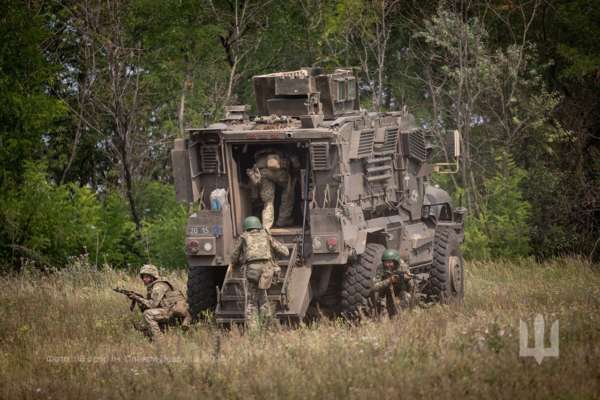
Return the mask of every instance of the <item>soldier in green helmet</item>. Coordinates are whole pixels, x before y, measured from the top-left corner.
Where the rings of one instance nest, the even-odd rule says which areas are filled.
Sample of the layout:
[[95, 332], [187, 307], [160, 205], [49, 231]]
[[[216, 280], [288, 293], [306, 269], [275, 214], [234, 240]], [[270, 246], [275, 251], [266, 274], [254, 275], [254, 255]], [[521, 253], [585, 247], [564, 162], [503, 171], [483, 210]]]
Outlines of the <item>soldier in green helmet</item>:
[[271, 285], [273, 277], [279, 268], [274, 261], [274, 255], [285, 256], [289, 255], [289, 250], [285, 245], [272, 238], [269, 232], [263, 228], [259, 219], [253, 215], [245, 219], [243, 226], [245, 232], [240, 237], [231, 254], [232, 264], [234, 268], [244, 267], [245, 276], [248, 282], [248, 302], [247, 317], [251, 326], [256, 326], [261, 318], [271, 320], [273, 311], [268, 299], [267, 292]]
[[378, 312], [381, 309], [383, 300], [385, 299], [385, 306], [389, 317], [392, 317], [398, 313], [399, 306], [409, 306], [411, 299], [411, 292], [413, 292], [414, 284], [406, 262], [402, 260], [398, 251], [391, 249], [386, 249], [382, 256], [382, 262], [377, 269], [372, 288], [372, 297]]
[[144, 329], [154, 341], [163, 337], [160, 327], [163, 324], [169, 324], [180, 320], [184, 329], [188, 328], [192, 319], [186, 299], [181, 291], [175, 289], [172, 284], [160, 276], [157, 266], [146, 264], [140, 270], [139, 274], [147, 289], [147, 293], [146, 298], [134, 293], [127, 296], [136, 302], [142, 311], [143, 317], [145, 324]]

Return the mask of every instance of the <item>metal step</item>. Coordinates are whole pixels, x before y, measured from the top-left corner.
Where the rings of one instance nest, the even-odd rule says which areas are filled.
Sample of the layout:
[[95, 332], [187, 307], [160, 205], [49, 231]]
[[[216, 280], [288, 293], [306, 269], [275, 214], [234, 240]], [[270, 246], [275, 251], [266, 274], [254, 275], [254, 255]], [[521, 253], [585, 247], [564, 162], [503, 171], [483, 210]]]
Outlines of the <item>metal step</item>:
[[367, 173], [377, 172], [391, 170], [391, 165], [385, 165], [383, 166], [371, 167], [366, 169]]
[[301, 235], [302, 233], [302, 227], [300, 226], [292, 226], [288, 227], [271, 227], [270, 232], [273, 237], [282, 236], [297, 235]]
[[366, 162], [369, 164], [379, 163], [392, 160], [392, 157], [389, 156], [383, 157], [367, 159]]
[[[310, 280], [312, 268], [306, 265], [299, 265], [299, 243], [292, 243], [290, 257], [286, 260], [278, 260], [279, 265], [283, 267], [281, 279], [268, 290], [267, 296], [276, 309], [276, 315], [281, 318], [293, 318], [300, 319], [304, 317], [312, 296], [310, 289]], [[246, 301], [247, 283], [245, 278], [239, 277], [239, 273], [230, 267], [227, 272], [223, 286], [218, 295], [218, 302], [215, 312], [216, 321], [221, 324], [232, 323], [244, 323], [246, 319], [245, 313], [247, 305]]]
[[382, 175], [378, 175], [369, 177], [367, 177], [367, 181], [370, 182], [385, 180], [390, 179], [392, 176], [392, 174], [386, 174]]

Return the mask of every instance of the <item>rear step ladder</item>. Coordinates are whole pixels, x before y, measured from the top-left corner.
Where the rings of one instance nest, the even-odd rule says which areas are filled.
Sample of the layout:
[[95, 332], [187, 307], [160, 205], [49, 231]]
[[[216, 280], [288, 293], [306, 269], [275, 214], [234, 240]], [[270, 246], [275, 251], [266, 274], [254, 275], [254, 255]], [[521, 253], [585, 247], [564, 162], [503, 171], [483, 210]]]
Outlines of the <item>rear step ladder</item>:
[[[247, 318], [248, 294], [248, 283], [241, 270], [236, 271], [231, 264], [228, 269], [221, 289], [217, 288], [217, 303], [215, 314], [217, 324], [245, 323]], [[275, 307], [276, 312], [276, 316], [288, 316], [288, 306], [289, 302], [288, 293], [288, 288], [292, 278], [292, 274], [298, 262], [298, 243], [296, 242], [292, 245], [290, 257], [285, 268], [285, 273], [284, 277], [273, 284], [267, 293], [269, 299]]]
[[247, 280], [240, 271], [235, 271], [231, 264], [227, 270], [225, 278], [221, 289], [217, 288], [217, 304], [215, 314], [217, 324], [228, 324], [236, 322], [241, 323], [245, 322], [246, 318], [246, 313], [248, 301], [248, 295]]

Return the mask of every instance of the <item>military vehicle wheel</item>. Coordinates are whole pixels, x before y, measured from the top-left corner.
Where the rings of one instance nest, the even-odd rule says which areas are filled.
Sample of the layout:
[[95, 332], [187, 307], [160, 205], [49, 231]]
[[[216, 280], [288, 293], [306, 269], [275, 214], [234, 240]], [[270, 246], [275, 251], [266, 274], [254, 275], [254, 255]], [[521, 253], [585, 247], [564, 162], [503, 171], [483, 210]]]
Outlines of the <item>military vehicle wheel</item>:
[[222, 268], [216, 267], [198, 267], [189, 268], [188, 273], [187, 294], [190, 311], [195, 322], [202, 317], [202, 313], [206, 311], [214, 312], [216, 306], [217, 298], [216, 286], [221, 286], [226, 271]]
[[348, 318], [357, 318], [361, 311], [368, 310], [370, 296], [374, 277], [378, 267], [381, 262], [381, 257], [385, 249], [384, 245], [369, 243], [366, 247], [365, 251], [360, 257], [358, 261], [351, 264], [346, 270], [342, 280], [340, 309], [343, 315]]
[[429, 288], [428, 293], [431, 300], [444, 304], [455, 303], [462, 303], [464, 296], [464, 262], [456, 235], [451, 228], [442, 227], [438, 227], [435, 233], [433, 263], [430, 271]]

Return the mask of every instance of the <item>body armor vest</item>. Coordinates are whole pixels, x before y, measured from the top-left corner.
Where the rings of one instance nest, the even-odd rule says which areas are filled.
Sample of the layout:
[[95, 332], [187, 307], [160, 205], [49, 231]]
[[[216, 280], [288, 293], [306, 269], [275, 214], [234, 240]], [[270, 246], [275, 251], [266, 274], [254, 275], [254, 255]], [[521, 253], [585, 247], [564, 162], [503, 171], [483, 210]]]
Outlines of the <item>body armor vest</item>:
[[185, 298], [182, 293], [178, 290], [174, 289], [173, 285], [168, 282], [168, 281], [160, 279], [153, 282], [148, 286], [148, 298], [150, 299], [153, 286], [159, 282], [166, 283], [169, 287], [169, 289], [164, 295], [160, 302], [160, 307], [170, 308], [180, 301], [185, 301]]
[[246, 263], [269, 260], [271, 259], [270, 239], [266, 231], [261, 230], [251, 232], [247, 232], [242, 235], [245, 245], [245, 259]]

